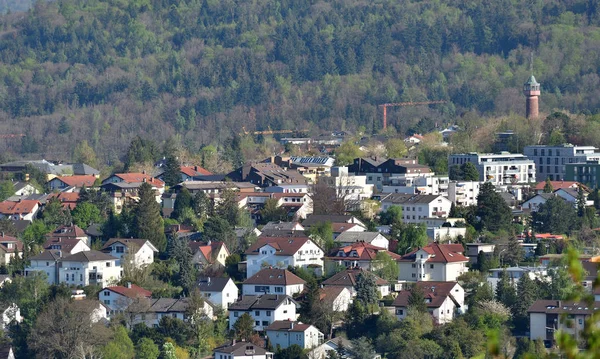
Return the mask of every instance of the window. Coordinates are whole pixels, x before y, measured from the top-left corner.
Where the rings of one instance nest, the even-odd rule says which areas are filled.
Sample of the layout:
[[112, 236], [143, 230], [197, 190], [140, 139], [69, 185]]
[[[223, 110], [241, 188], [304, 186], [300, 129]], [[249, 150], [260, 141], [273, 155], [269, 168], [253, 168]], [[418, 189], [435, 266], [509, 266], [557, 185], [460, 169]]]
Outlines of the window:
[[262, 321], [262, 326], [268, 326], [269, 324], [269, 322], [267, 321]]
[[539, 172], [542, 173], [543, 173], [543, 166], [540, 166]]
[[111, 263], [110, 262], [106, 262], [106, 267], [111, 267]]
[[83, 274], [80, 274], [80, 280], [82, 283], [83, 279]]
[[110, 305], [110, 300], [104, 300], [104, 304], [109, 305]]
[[579, 318], [578, 321], [579, 325], [583, 325], [583, 319]]
[[403, 315], [404, 313], [403, 314], [403, 309], [397, 309], [396, 312], [397, 315]]
[[414, 273], [412, 273], [412, 278], [415, 278], [416, 276], [416, 274]]
[[555, 165], [558, 165], [559, 163], [559, 159], [557, 158], [555, 158]]
[[552, 149], [548, 149], [548, 156], [552, 156]]
[[278, 293], [283, 293], [283, 287], [275, 287], [275, 292]]
[[255, 321], [255, 326], [259, 326], [260, 325], [260, 321]]
[[239, 313], [238, 312], [234, 312], [233, 314], [236, 319], [239, 315]]
[[537, 156], [538, 152], [537, 149], [534, 149], [534, 156]]
[[124, 247], [122, 246], [116, 246], [116, 253], [124, 253]]
[[110, 292], [109, 291], [105, 291], [104, 294], [104, 296], [110, 296]]
[[260, 311], [256, 310], [255, 312], [255, 316], [260, 316]]
[[271, 316], [271, 311], [266, 311], [266, 316], [269, 317]]
[[260, 293], [268, 293], [270, 292], [269, 287], [270, 286], [255, 286], [255, 292]]
[[74, 281], [75, 281], [75, 274], [73, 274], [75, 273], [71, 274], [71, 280]]
[[434, 269], [434, 264], [430, 264], [430, 269]]
[[412, 268], [416, 268], [416, 264], [412, 264]]

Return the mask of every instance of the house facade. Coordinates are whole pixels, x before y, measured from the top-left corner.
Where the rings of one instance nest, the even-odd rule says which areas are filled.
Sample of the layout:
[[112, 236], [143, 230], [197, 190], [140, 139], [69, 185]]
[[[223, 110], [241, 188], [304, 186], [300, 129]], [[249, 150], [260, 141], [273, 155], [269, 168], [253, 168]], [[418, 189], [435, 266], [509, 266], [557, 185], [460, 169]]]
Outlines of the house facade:
[[286, 295], [268, 294], [260, 296], [245, 296], [229, 306], [229, 328], [232, 329], [238, 318], [247, 313], [254, 319], [254, 330], [258, 331], [262, 331], [275, 321], [292, 321], [296, 320], [296, 315], [297, 303], [290, 297]]
[[[428, 310], [437, 324], [444, 324], [450, 322], [458, 315], [465, 312], [465, 304], [464, 300], [465, 296], [464, 289], [456, 282], [437, 282], [432, 281], [428, 282], [418, 282], [414, 285], [418, 287], [424, 294], [424, 299]], [[393, 304], [396, 316], [400, 321], [407, 317], [409, 306], [409, 298], [411, 293], [411, 289], [406, 289], [399, 292]]]
[[152, 292], [131, 283], [128, 283], [124, 286], [111, 286], [103, 288], [99, 293], [98, 296], [99, 301], [105, 305], [109, 310], [109, 316], [118, 313], [124, 312], [134, 300], [143, 298], [150, 299], [152, 294]]
[[459, 166], [465, 163], [470, 162], [474, 164], [479, 173], [479, 181], [483, 181], [490, 182], [495, 185], [527, 184], [532, 183], [537, 181], [536, 172], [536, 165], [534, 161], [522, 154], [514, 154], [506, 152], [494, 154], [473, 153], [455, 154], [451, 154], [448, 159], [448, 167]]
[[190, 241], [189, 244], [190, 250], [192, 251], [193, 257], [192, 261], [197, 268], [202, 268], [215, 265], [221, 267], [225, 267], [226, 258], [230, 255], [230, 253], [226, 245], [222, 242], [214, 242], [210, 241], [206, 243], [202, 242]]
[[297, 345], [304, 349], [312, 349], [317, 347], [323, 343], [324, 335], [314, 326], [300, 322], [290, 321], [275, 321], [265, 329], [266, 336], [269, 340], [270, 344], [276, 349], [285, 349], [293, 345]]
[[103, 246], [102, 251], [118, 259], [116, 264], [120, 267], [124, 256], [129, 254], [135, 266], [145, 266], [154, 263], [154, 255], [160, 251], [148, 240], [143, 239], [111, 238]]
[[292, 273], [286, 269], [270, 268], [265, 268], [258, 272], [253, 276], [244, 281], [242, 289], [243, 295], [252, 295], [275, 294], [293, 296], [302, 292], [306, 283], [304, 280]]
[[549, 179], [552, 181], [560, 181], [566, 179], [566, 165], [571, 164], [584, 163], [590, 160], [600, 159], [600, 154], [597, 148], [590, 146], [578, 146], [570, 144], [563, 144], [554, 146], [546, 145], [537, 145], [525, 146], [523, 150], [524, 155], [535, 162], [537, 171], [536, 176], [536, 181], [541, 182]]
[[[322, 282], [322, 287], [326, 290], [324, 294], [327, 294], [328, 288], [347, 288], [353, 298], [356, 294], [356, 287], [360, 274], [366, 272], [360, 268], [355, 268], [353, 269], [349, 269], [339, 272]], [[382, 298], [390, 294], [390, 286], [389, 282], [379, 277], [375, 276], [378, 289]], [[337, 302], [342, 307], [349, 303], [344, 300], [346, 299], [340, 299], [344, 302]], [[329, 294], [335, 294], [334, 292]]]
[[395, 253], [391, 252], [384, 248], [375, 246], [364, 242], [357, 242], [350, 245], [332, 250], [325, 258], [325, 268], [327, 273], [331, 273], [341, 266], [348, 268], [358, 268], [369, 271], [373, 271], [380, 268], [380, 263], [377, 257], [378, 253], [385, 253], [394, 260], [400, 259], [401, 257]]
[[440, 195], [421, 195], [399, 194], [389, 194], [381, 199], [381, 210], [385, 211], [392, 206], [400, 206], [403, 211], [403, 221], [406, 223], [422, 223], [426, 222], [428, 218], [445, 218], [449, 216], [451, 205], [452, 207], [452, 202], [446, 198]]
[[220, 306], [221, 308], [226, 309], [239, 298], [239, 290], [231, 278], [215, 277], [205, 277], [198, 280], [198, 288], [202, 296], [216, 306]]
[[20, 220], [33, 221], [37, 214], [40, 209], [40, 205], [39, 201], [35, 200], [26, 200], [10, 201], [6, 201], [0, 202], [0, 219]]
[[245, 342], [237, 342], [233, 341], [235, 342], [231, 345], [222, 346], [214, 349], [213, 355], [214, 359], [273, 359], [274, 353], [268, 351], [254, 344]]
[[439, 244], [434, 242], [425, 247], [413, 251], [403, 256], [398, 260], [400, 269], [399, 280], [412, 282], [423, 281], [437, 281], [441, 282], [456, 281], [459, 276], [468, 271], [467, 264], [469, 259], [463, 255], [464, 250], [461, 244]]
[[[530, 306], [528, 311], [530, 326], [530, 340], [540, 339], [554, 345], [556, 332], [560, 330], [572, 335], [577, 342], [581, 337], [581, 332], [585, 329], [586, 323], [586, 319], [592, 315], [596, 308], [600, 307], [600, 302], [596, 301], [593, 303], [593, 307], [584, 303], [578, 302], [554, 300], [538, 300]], [[561, 315], [568, 315], [571, 324], [567, 323], [561, 319]]]

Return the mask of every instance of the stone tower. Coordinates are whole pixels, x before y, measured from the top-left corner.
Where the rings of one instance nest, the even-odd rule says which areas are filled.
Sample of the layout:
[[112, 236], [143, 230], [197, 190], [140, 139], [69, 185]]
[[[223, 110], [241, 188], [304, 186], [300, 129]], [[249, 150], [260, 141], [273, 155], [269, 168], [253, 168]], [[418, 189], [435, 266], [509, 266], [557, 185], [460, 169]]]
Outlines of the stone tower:
[[526, 97], [526, 119], [534, 118], [538, 117], [539, 113], [539, 107], [538, 98], [541, 94], [540, 89], [540, 85], [532, 74], [529, 79], [524, 85], [523, 92]]

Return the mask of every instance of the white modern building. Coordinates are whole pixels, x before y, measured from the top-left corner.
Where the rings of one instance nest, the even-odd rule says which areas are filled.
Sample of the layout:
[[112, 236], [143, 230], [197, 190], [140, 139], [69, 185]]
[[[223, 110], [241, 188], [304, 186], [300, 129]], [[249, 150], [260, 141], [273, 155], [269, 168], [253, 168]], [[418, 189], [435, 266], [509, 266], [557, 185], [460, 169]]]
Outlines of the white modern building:
[[392, 206], [401, 206], [403, 214], [403, 219], [405, 223], [422, 223], [426, 222], [427, 218], [444, 218], [448, 217], [453, 202], [440, 195], [418, 195], [396, 194], [390, 194], [381, 198], [381, 210], [385, 211]]
[[495, 185], [514, 184], [524, 184], [536, 182], [536, 166], [534, 161], [521, 154], [513, 154], [506, 152], [494, 154], [467, 153], [463, 154], [451, 154], [448, 159], [448, 166], [459, 166], [465, 163], [470, 162], [474, 164], [479, 173], [479, 180], [490, 182]]
[[423, 281], [437, 281], [441, 282], [456, 281], [459, 276], [468, 271], [466, 264], [470, 261], [463, 254], [464, 250], [461, 244], [439, 244], [434, 242], [425, 247], [420, 248], [409, 253], [403, 256], [398, 260], [400, 269], [399, 280], [412, 282]]
[[597, 147], [591, 146], [578, 146], [566, 143], [561, 145], [554, 146], [542, 145], [537, 145], [527, 146], [523, 148], [524, 155], [535, 162], [537, 171], [535, 179], [539, 182], [544, 181], [549, 178], [552, 181], [558, 181], [565, 180], [566, 171], [565, 164], [583, 163], [600, 160], [600, 153]]
[[[578, 302], [554, 300], [538, 300], [530, 306], [528, 311], [530, 322], [530, 340], [541, 339], [553, 345], [555, 340], [555, 335], [559, 330], [572, 335], [577, 343], [581, 338], [581, 332], [586, 328], [586, 321], [596, 310], [600, 306], [600, 302], [596, 301], [589, 305], [582, 302]], [[562, 320], [563, 315], [568, 315], [568, 321]]]
[[479, 194], [479, 190], [482, 183], [475, 181], [450, 181], [448, 185], [448, 194], [447, 198], [457, 206], [463, 206], [465, 207], [475, 205], [477, 204], [477, 197]]
[[505, 274], [511, 283], [516, 287], [518, 282], [521, 277], [525, 276], [529, 276], [530, 279], [535, 280], [537, 279], [543, 281], [547, 276], [546, 267], [524, 267], [516, 266], [518, 267], [499, 268], [489, 269], [489, 275], [487, 281], [494, 291], [496, 289], [497, 285], [502, 279]]
[[360, 202], [366, 199], [370, 199], [374, 192], [374, 184], [367, 184], [367, 176], [361, 175], [349, 174], [347, 167], [332, 167], [330, 177], [319, 177], [317, 181], [323, 181], [330, 187], [335, 188], [338, 198], [343, 198], [348, 203], [349, 209], [356, 208], [360, 208]]

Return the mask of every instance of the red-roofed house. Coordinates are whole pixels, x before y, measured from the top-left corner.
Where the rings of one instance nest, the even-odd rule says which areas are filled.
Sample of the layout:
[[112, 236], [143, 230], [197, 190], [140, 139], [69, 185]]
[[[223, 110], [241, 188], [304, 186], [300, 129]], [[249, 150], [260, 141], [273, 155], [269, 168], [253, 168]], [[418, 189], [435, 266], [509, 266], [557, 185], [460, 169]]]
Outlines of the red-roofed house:
[[[419, 287], [423, 292], [426, 305], [429, 312], [438, 324], [444, 324], [450, 322], [458, 314], [464, 312], [464, 299], [465, 295], [464, 290], [457, 282], [440, 282], [430, 281], [428, 282], [417, 282], [414, 285]], [[411, 293], [410, 288], [399, 292], [393, 304], [395, 308], [396, 316], [399, 320], [404, 319], [407, 315], [409, 304], [409, 298]]]
[[193, 263], [199, 268], [216, 265], [220, 267], [225, 267], [225, 262], [230, 253], [226, 245], [222, 242], [214, 242], [210, 241], [207, 243], [202, 242], [190, 241], [189, 246], [193, 254]]
[[0, 219], [5, 218], [13, 220], [24, 220], [33, 221], [36, 215], [40, 208], [40, 203], [36, 200], [20, 200], [16, 202], [10, 201], [6, 201], [0, 202]]
[[73, 210], [76, 206], [79, 199], [79, 193], [77, 192], [61, 192], [57, 193], [53, 193], [49, 195], [48, 196], [48, 200], [55, 198], [60, 202], [62, 207], [64, 208], [68, 208], [69, 210]]
[[322, 344], [325, 335], [318, 330], [318, 329], [311, 325], [300, 322], [288, 321], [275, 321], [266, 328], [265, 327], [266, 335], [269, 339], [270, 343], [274, 348], [285, 349], [293, 345], [297, 345], [304, 349], [312, 349]]
[[116, 173], [101, 182], [103, 185], [109, 183], [142, 183], [147, 182], [155, 187], [160, 188], [164, 188], [164, 182], [156, 178], [145, 173]]
[[265, 268], [243, 282], [243, 295], [281, 294], [292, 296], [302, 292], [306, 283], [304, 280], [286, 269], [270, 268]]
[[14, 237], [5, 235], [3, 231], [0, 235], [0, 264], [7, 265], [13, 257], [17, 256], [21, 258], [23, 255], [23, 243], [18, 239]]
[[102, 182], [101, 188], [110, 194], [116, 213], [120, 213], [122, 210], [124, 205], [130, 202], [138, 202], [138, 191], [140, 186], [144, 183], [149, 183], [152, 187], [156, 194], [156, 201], [160, 204], [162, 200], [161, 198], [164, 191], [164, 182], [156, 178], [144, 173], [121, 173], [117, 174], [114, 174], [103, 181]]
[[94, 175], [77, 175], [73, 176], [64, 176], [56, 177], [49, 181], [47, 183], [51, 191], [57, 190], [61, 190], [70, 187], [80, 188], [84, 187], [92, 187], [97, 179]]
[[147, 298], [151, 298], [152, 292], [145, 289], [134, 284], [128, 283], [124, 286], [112, 286], [103, 288], [99, 293], [99, 301], [109, 308], [110, 312], [109, 314], [113, 314], [124, 311], [131, 303], [137, 299]]
[[[341, 288], [339, 287], [347, 288], [350, 292], [352, 296], [356, 296], [356, 286], [360, 275], [365, 272], [362, 268], [355, 268], [351, 269], [344, 270], [335, 274], [329, 278], [322, 282], [323, 288], [327, 288], [332, 287]], [[390, 287], [389, 282], [379, 277], [375, 276], [377, 286], [382, 298], [390, 294]]]
[[376, 258], [377, 254], [381, 252], [386, 253], [393, 259], [396, 260], [400, 259], [401, 257], [395, 253], [391, 252], [384, 248], [375, 246], [369, 243], [363, 242], [357, 242], [350, 245], [338, 248], [331, 251], [327, 257], [325, 257], [325, 268], [327, 273], [333, 272], [337, 267], [342, 266], [349, 268], [360, 268], [371, 271], [379, 268]]
[[[550, 181], [553, 189], [553, 191], [555, 191], [559, 189], [578, 189], [579, 183], [574, 181]], [[537, 183], [534, 189], [538, 194], [544, 192], [544, 188], [546, 184], [546, 180], [541, 182]]]
[[245, 252], [247, 257], [247, 278], [251, 277], [263, 268], [266, 267], [287, 268], [289, 266], [297, 266], [314, 269], [319, 276], [322, 272], [324, 251], [308, 237], [300, 236], [298, 237], [259, 237], [257, 241]]
[[467, 264], [469, 259], [462, 254], [464, 250], [462, 245], [452, 244], [440, 244], [434, 242], [425, 247], [413, 251], [403, 256], [398, 260], [400, 271], [399, 280], [404, 281], [456, 281], [458, 276], [468, 271]]

